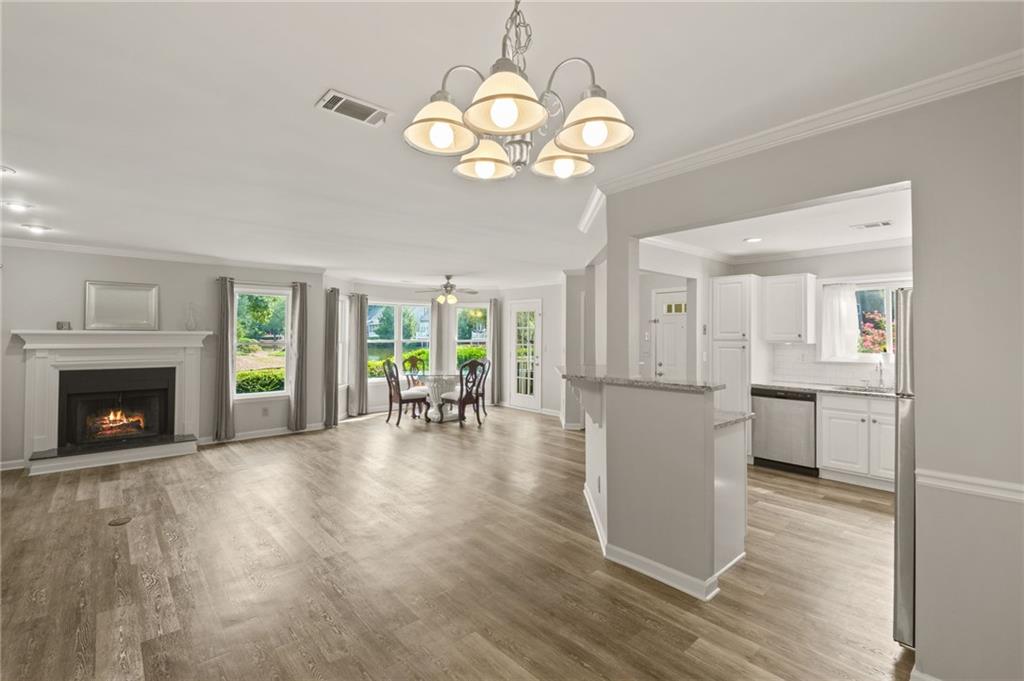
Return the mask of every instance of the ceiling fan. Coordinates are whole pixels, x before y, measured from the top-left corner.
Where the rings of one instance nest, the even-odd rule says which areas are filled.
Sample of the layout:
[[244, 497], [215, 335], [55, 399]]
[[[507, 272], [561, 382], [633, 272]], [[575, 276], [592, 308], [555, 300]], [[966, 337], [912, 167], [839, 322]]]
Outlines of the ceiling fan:
[[[417, 293], [432, 293], [439, 292], [435, 299], [440, 305], [445, 303], [452, 304], [458, 303], [458, 299], [455, 294], [456, 286], [452, 281], [454, 275], [446, 274], [444, 283], [438, 287], [431, 289], [417, 291]], [[463, 292], [472, 295], [478, 294], [478, 291], [470, 289], [462, 289]]]

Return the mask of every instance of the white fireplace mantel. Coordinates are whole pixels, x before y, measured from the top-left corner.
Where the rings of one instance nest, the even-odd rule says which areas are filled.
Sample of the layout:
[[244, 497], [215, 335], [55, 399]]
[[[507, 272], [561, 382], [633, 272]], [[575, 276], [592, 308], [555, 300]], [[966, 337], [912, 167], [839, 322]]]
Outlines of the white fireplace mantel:
[[175, 435], [198, 435], [200, 398], [200, 368], [203, 343], [211, 331], [89, 331], [13, 330], [11, 334], [22, 339], [26, 358], [24, 454], [27, 464], [32, 454], [57, 447], [59, 403], [59, 373], [64, 370], [163, 367], [173, 367], [175, 371]]

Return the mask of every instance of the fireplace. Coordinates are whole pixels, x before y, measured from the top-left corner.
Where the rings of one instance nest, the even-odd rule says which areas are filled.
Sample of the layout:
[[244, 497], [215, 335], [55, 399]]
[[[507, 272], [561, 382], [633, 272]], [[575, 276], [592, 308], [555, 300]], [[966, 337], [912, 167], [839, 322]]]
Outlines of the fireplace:
[[58, 450], [60, 454], [99, 450], [108, 450], [148, 445], [174, 437], [175, 369], [171, 367], [148, 368], [84, 370], [65, 370], [60, 372], [59, 396]]

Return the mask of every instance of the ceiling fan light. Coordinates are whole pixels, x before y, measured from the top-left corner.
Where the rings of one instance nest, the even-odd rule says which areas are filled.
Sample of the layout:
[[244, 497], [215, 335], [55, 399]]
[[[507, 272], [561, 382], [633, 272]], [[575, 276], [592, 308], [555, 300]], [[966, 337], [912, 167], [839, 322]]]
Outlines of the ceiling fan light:
[[449, 294], [446, 296], [446, 300], [448, 304], [456, 304], [458, 301], [457, 297], [453, 294]]
[[475, 148], [479, 141], [477, 136], [463, 124], [461, 111], [452, 103], [443, 99], [435, 99], [420, 109], [409, 126], [403, 131], [403, 137], [408, 144], [419, 151], [432, 155], [451, 156], [464, 154]]
[[446, 299], [446, 295], [442, 293], [437, 296], [435, 300], [440, 304], [444, 304]]
[[[588, 175], [594, 171], [594, 167], [585, 154], [579, 154], [571, 153], [559, 148], [553, 140], [545, 144], [531, 168], [534, 173], [542, 176], [563, 179], [568, 179]], [[572, 164], [570, 174], [564, 174], [568, 165], [566, 161]]]
[[505, 179], [514, 175], [515, 171], [504, 148], [494, 140], [483, 139], [473, 151], [461, 157], [459, 162], [454, 169], [455, 173], [468, 179], [485, 181]]
[[464, 124], [479, 134], [510, 136], [522, 134], [536, 130], [546, 123], [548, 116], [547, 110], [539, 101], [535, 92], [526, 79], [519, 74], [513, 64], [507, 60], [498, 60], [491, 74], [477, 89], [472, 102], [463, 115]]
[[601, 153], [622, 147], [630, 142], [634, 136], [634, 129], [627, 124], [621, 111], [609, 100], [602, 96], [595, 95], [586, 97], [574, 107], [567, 117], [563, 126], [553, 139], [557, 146], [566, 151], [583, 154]]

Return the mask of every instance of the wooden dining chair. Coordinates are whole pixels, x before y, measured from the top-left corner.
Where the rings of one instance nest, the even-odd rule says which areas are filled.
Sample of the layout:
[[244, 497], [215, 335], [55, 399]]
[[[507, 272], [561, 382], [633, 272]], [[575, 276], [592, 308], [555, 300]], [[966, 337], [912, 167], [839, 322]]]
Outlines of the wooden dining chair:
[[[469, 360], [461, 365], [459, 369], [460, 381], [460, 387], [458, 391], [449, 391], [441, 395], [442, 404], [452, 404], [457, 406], [460, 428], [466, 419], [465, 412], [467, 406], [472, 406], [476, 414], [478, 425], [482, 425], [479, 409], [477, 390], [477, 386], [482, 382], [485, 371], [485, 367], [483, 363], [477, 360]], [[441, 414], [443, 421], [443, 410]]]
[[479, 383], [476, 393], [477, 397], [478, 408], [483, 410], [484, 415], [487, 416], [486, 403], [487, 396], [486, 391], [486, 383], [490, 373], [492, 365], [492, 362], [490, 358], [485, 358], [481, 361], [484, 365], [484, 371], [483, 376]]
[[[425, 363], [418, 355], [409, 355], [403, 359], [403, 373], [405, 376], [408, 390], [419, 390], [422, 392], [428, 392], [428, 388], [423, 383], [420, 377], [425, 369]], [[406, 405], [406, 412], [411, 407], [414, 413], [417, 412], [419, 405], [416, 404]]]
[[418, 418], [418, 406], [429, 407], [429, 395], [425, 388], [402, 389], [400, 378], [396, 364], [388, 358], [384, 363], [384, 371], [388, 386], [389, 409], [386, 422], [390, 421], [394, 405], [398, 404], [398, 416], [395, 425], [400, 425], [403, 407], [408, 404], [414, 405], [413, 418]]

